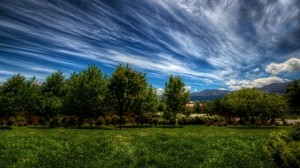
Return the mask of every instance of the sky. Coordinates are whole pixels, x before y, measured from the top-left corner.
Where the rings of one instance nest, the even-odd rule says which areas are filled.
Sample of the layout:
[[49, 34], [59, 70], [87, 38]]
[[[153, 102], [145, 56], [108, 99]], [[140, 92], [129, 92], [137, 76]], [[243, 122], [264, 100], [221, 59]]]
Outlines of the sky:
[[137, 71], [146, 73], [147, 81], [161, 92], [164, 88], [170, 74], [179, 75], [185, 83], [187, 89], [194, 92], [206, 89], [235, 90], [245, 87], [261, 87], [273, 83], [281, 83], [300, 78], [300, 0], [172, 0], [15, 0], [1, 0], [0, 7], [0, 82], [3, 82], [13, 75], [19, 73], [29, 78], [35, 76], [40, 81], [45, 81], [46, 77], [60, 68], [67, 77], [74, 72], [78, 72], [86, 68], [90, 64], [95, 64], [105, 73], [109, 75], [113, 72], [116, 66], [128, 64]]

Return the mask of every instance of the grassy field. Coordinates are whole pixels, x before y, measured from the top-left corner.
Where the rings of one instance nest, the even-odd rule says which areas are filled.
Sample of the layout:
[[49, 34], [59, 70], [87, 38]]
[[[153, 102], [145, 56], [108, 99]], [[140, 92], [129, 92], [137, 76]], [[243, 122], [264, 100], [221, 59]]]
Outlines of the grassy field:
[[159, 128], [155, 127], [133, 128], [126, 128], [123, 130], [113, 130], [109, 127], [103, 127], [92, 129], [68, 129], [62, 128], [50, 129], [43, 127], [13, 127], [11, 130], [7, 129], [0, 129], [0, 167], [19, 167], [47, 167], [51, 168], [58, 167], [160, 167], [244, 167], [273, 167], [272, 163], [264, 152], [263, 147], [271, 132], [280, 128], [260, 128], [252, 129], [244, 127], [186, 126], [183, 128]]

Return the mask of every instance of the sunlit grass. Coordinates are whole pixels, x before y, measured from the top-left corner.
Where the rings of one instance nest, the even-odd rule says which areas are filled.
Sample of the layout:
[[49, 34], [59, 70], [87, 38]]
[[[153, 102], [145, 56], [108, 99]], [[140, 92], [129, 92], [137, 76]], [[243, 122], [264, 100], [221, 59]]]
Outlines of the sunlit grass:
[[264, 152], [263, 147], [268, 137], [270, 132], [277, 128], [259, 128], [253, 129], [245, 127], [187, 126], [183, 128], [159, 128], [155, 127], [141, 128], [126, 128], [120, 131], [107, 127], [99, 127], [102, 129], [67, 129], [63, 128], [49, 129], [41, 127], [13, 127], [11, 130], [5, 129], [0, 130], [0, 167], [96, 167], [244, 167], [273, 167], [272, 163]]

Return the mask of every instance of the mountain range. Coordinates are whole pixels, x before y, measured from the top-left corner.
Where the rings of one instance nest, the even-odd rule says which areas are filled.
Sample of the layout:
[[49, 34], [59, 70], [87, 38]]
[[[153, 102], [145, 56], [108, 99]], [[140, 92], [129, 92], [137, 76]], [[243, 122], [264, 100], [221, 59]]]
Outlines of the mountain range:
[[[199, 100], [200, 101], [207, 101], [216, 99], [221, 98], [225, 97], [224, 96], [233, 91], [225, 90], [209, 89], [205, 89], [205, 90], [198, 92], [194, 92], [190, 94], [190, 100], [193, 101]], [[278, 93], [283, 95], [285, 93], [288, 83], [275, 83], [268, 85], [257, 89], [270, 93]]]

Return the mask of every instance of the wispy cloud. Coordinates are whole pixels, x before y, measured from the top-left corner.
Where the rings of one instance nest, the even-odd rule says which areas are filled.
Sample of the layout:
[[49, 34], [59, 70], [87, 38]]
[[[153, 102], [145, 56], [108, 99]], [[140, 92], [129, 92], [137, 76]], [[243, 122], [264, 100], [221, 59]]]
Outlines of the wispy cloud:
[[[0, 73], [8, 75], [21, 70], [44, 77], [56, 69], [62, 69], [70, 73], [85, 68], [87, 64], [94, 63], [98, 65], [105, 71], [111, 71], [115, 65], [128, 63], [138, 70], [148, 72], [149, 82], [159, 87], [163, 84], [156, 84], [158, 79], [164, 81], [169, 74], [181, 75], [187, 83], [194, 84], [190, 87], [200, 90], [209, 85], [219, 88], [227, 87], [226, 82], [231, 81], [253, 81], [260, 78], [269, 78], [264, 68], [272, 62], [283, 62], [292, 57], [286, 55], [300, 49], [300, 24], [299, 20], [300, 10], [300, 3], [296, 0], [263, 1], [265, 0], [243, 1], [235, 0], [225, 1], [205, 0], [201, 1], [193, 0], [177, 0], [114, 1], [110, 2], [104, 1], [90, 0], [89, 3], [82, 1], [74, 3], [70, 1], [5, 1], [0, 4], [0, 9], [2, 13], [0, 17]], [[284, 71], [276, 63], [275, 69], [273, 75]]]

